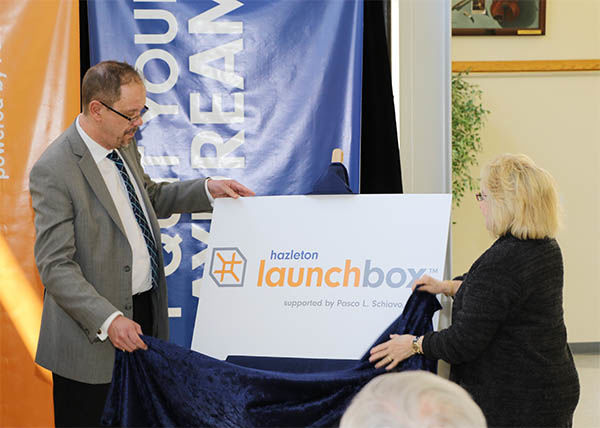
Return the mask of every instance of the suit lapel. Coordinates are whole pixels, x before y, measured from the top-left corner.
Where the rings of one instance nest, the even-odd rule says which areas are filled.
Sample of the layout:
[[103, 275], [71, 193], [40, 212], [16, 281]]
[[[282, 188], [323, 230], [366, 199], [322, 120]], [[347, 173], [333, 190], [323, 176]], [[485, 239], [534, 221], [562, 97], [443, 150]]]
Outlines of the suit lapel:
[[78, 164], [93, 192], [106, 210], [113, 221], [122, 233], [126, 236], [120, 217], [110, 194], [93, 158], [76, 129], [74, 123], [67, 131], [67, 136], [71, 145], [74, 154], [80, 157]]

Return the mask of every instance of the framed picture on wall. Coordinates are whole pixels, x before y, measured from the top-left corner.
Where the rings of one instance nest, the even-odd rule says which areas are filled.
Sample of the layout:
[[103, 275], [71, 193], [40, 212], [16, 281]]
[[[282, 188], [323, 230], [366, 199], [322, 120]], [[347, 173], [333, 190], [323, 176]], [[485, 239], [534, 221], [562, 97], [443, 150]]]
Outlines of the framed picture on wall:
[[451, 0], [452, 35], [545, 35], [545, 18], [546, 0]]

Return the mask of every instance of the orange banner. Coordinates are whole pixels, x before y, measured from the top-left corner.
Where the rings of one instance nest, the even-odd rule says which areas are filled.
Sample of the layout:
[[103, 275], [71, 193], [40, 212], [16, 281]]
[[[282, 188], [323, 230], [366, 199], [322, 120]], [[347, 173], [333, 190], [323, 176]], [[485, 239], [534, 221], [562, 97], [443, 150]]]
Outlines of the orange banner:
[[41, 316], [43, 290], [34, 261], [33, 250], [35, 236], [30, 196], [28, 190], [28, 175], [33, 164], [53, 139], [67, 127], [79, 111], [79, 9], [77, 0], [0, 0], [0, 354], [0, 426], [53, 426], [51, 379], [48, 372], [35, 365], [34, 358]]

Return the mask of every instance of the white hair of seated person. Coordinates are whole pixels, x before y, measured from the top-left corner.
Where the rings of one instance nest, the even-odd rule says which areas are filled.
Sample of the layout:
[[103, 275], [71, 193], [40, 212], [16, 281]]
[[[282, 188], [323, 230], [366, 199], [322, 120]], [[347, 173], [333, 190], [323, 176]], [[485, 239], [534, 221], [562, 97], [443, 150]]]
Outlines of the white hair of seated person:
[[455, 383], [425, 371], [406, 371], [406, 372], [383, 374], [371, 380], [354, 398], [341, 419], [340, 428], [443, 428], [459, 428], [486, 427], [486, 420], [481, 410], [466, 391]]

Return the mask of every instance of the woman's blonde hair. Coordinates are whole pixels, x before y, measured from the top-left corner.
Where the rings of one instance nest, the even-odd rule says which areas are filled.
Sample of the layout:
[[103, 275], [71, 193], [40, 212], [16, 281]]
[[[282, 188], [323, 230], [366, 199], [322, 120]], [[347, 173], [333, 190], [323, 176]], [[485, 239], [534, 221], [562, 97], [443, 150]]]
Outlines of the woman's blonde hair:
[[545, 170], [539, 167], [528, 156], [521, 154], [503, 154], [492, 161], [483, 168], [481, 176], [481, 182], [488, 194], [488, 206], [489, 210], [488, 227], [495, 236], [502, 236], [509, 233], [520, 239], [538, 239], [555, 236], [559, 226], [559, 219], [560, 211], [556, 184], [552, 176]]

